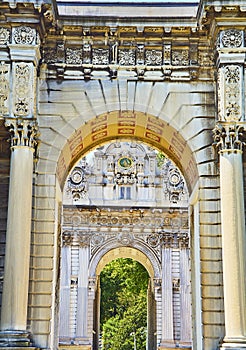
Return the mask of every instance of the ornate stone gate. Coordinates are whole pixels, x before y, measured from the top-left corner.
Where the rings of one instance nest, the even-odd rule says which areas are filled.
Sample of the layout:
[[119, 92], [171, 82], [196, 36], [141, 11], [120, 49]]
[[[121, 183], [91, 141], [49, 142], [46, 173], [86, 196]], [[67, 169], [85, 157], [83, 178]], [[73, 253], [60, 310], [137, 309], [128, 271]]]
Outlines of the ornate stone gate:
[[[207, 0], [182, 3], [156, 2], [131, 3], [94, 2], [59, 0], [1, 0], [0, 7], [0, 193], [1, 295], [1, 347], [35, 347], [45, 349], [57, 349], [59, 345], [59, 321], [60, 260], [59, 249], [63, 231], [62, 220], [62, 206], [64, 187], [68, 175], [78, 160], [92, 150], [112, 140], [120, 139], [143, 142], [165, 153], [183, 174], [187, 186], [189, 200], [192, 315], [192, 347], [197, 350], [232, 349], [246, 349], [246, 258], [244, 194], [245, 190], [244, 157], [245, 131], [245, 0]], [[90, 277], [100, 272], [100, 261], [98, 271], [95, 264]], [[127, 196], [127, 189], [122, 189], [121, 196]], [[130, 252], [142, 251], [129, 246]], [[163, 236], [160, 247], [165, 247]], [[166, 330], [165, 319], [161, 326]], [[114, 250], [120, 255], [122, 251]]]

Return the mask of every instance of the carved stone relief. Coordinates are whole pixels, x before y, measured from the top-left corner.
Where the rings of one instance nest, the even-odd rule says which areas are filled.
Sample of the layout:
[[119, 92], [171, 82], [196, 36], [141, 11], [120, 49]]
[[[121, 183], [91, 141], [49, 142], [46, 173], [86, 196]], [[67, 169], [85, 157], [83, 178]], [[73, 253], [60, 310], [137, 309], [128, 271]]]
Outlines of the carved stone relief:
[[8, 104], [9, 94], [9, 78], [10, 66], [9, 64], [5, 64], [5, 62], [1, 62], [0, 65], [0, 116], [3, 115], [1, 116], [8, 114], [9, 112]]
[[242, 47], [244, 43], [243, 39], [244, 39], [243, 35], [243, 31], [234, 29], [231, 29], [223, 31], [220, 33], [221, 43], [221, 47], [230, 48], [237, 48]]
[[32, 117], [33, 111], [33, 104], [34, 84], [33, 77], [34, 73], [33, 70], [34, 68], [32, 63], [25, 63], [19, 62], [21, 63], [13, 63], [13, 87], [14, 93], [13, 110], [13, 114], [18, 117]]
[[30, 27], [26, 26], [22, 26], [14, 28], [13, 29], [12, 36], [14, 44], [29, 45], [35, 45], [36, 43], [36, 30]]
[[219, 67], [218, 76], [218, 116], [219, 120], [224, 121], [240, 121], [242, 118], [242, 67], [238, 65], [227, 65], [220, 68]]
[[9, 43], [10, 37], [10, 30], [6, 28], [2, 27], [0, 27], [0, 45], [5, 45]]

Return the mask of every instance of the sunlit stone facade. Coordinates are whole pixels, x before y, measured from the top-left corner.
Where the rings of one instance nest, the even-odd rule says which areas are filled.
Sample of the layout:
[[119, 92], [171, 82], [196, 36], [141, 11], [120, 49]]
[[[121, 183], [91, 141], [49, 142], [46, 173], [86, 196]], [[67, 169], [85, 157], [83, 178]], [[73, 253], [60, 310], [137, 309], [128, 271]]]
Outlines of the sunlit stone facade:
[[[118, 257], [130, 257], [141, 262], [148, 271], [151, 282], [148, 294], [150, 309], [148, 313], [148, 350], [179, 348], [207, 349], [246, 349], [246, 257], [244, 196], [245, 140], [245, 42], [246, 2], [242, 0], [228, 0], [189, 2], [108, 2], [56, 0], [1, 0], [0, 7], [0, 227], [1, 318], [0, 347], [25, 348], [94, 350], [98, 348], [98, 313], [95, 306], [99, 304], [99, 275], [106, 263]], [[168, 159], [163, 169], [156, 166], [158, 152], [165, 154]], [[167, 224], [165, 217], [172, 222], [177, 217], [185, 222], [185, 227]], [[174, 302], [180, 301], [179, 310], [180, 326], [174, 314]], [[182, 190], [175, 185], [175, 181], [182, 181]], [[172, 270], [176, 263], [180, 268], [179, 273]], [[93, 168], [89, 165], [94, 150]]]

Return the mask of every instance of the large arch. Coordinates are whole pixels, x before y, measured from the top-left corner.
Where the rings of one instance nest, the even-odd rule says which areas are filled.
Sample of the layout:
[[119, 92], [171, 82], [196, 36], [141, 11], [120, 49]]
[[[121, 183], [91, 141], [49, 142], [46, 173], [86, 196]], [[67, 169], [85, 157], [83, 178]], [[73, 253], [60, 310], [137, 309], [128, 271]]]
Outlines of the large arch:
[[187, 142], [178, 131], [173, 128], [169, 123], [150, 114], [141, 112], [124, 110], [125, 111], [114, 111], [102, 114], [86, 123], [76, 130], [68, 139], [60, 154], [57, 166], [57, 175], [59, 183], [63, 187], [66, 176], [76, 161], [85, 153], [89, 150], [112, 139], [119, 138], [134, 138], [147, 143], [164, 152], [178, 165], [186, 180], [189, 191], [191, 194], [198, 180], [198, 171], [194, 156]]

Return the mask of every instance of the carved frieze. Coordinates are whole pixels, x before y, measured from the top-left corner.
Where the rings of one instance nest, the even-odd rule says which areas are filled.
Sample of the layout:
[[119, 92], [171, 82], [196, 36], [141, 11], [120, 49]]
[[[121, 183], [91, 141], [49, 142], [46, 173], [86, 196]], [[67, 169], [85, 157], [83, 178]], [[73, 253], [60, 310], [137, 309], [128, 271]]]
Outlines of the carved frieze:
[[5, 124], [7, 128], [8, 127], [11, 137], [10, 142], [11, 140], [11, 147], [18, 146], [25, 146], [33, 148], [36, 148], [38, 144], [38, 126], [36, 121], [27, 119], [7, 119]]
[[9, 78], [10, 66], [9, 64], [5, 64], [5, 62], [1, 62], [0, 65], [0, 117], [9, 113], [8, 103], [9, 95]]
[[17, 117], [33, 117], [33, 106], [34, 84], [34, 68], [32, 63], [19, 62], [13, 64], [13, 89], [14, 93], [13, 104], [13, 114]]
[[242, 151], [243, 147], [245, 143], [245, 129], [243, 125], [242, 124], [230, 123], [217, 123], [217, 124], [213, 131], [214, 139], [216, 148], [220, 151], [235, 151], [237, 150]]
[[244, 34], [242, 30], [231, 29], [227, 29], [229, 30], [221, 31], [220, 36], [221, 47], [228, 48], [238, 48], [243, 46], [244, 42]]
[[9, 43], [10, 39], [10, 30], [6, 28], [2, 27], [0, 27], [0, 45], [5, 45]]
[[164, 230], [162, 233], [162, 246], [165, 248], [189, 248], [189, 236], [188, 231], [168, 231]]

